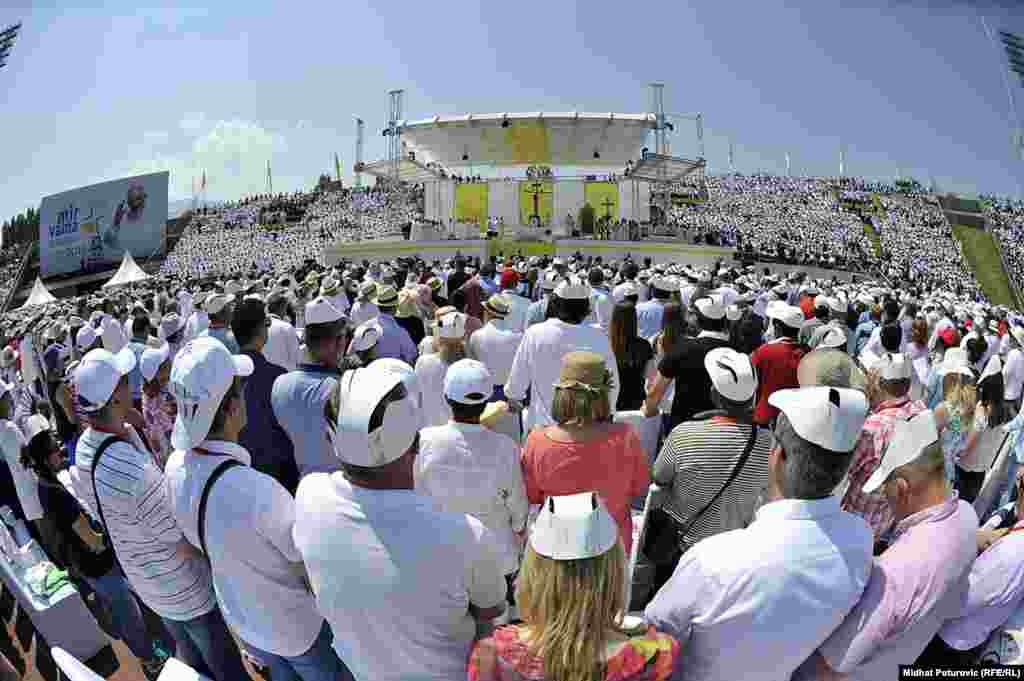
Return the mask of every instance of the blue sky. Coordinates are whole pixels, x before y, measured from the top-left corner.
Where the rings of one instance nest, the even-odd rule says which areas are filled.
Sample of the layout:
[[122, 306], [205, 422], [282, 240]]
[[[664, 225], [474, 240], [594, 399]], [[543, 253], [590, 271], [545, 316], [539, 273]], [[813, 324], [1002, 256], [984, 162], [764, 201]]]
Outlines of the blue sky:
[[[171, 170], [171, 200], [188, 197], [193, 176], [208, 170], [211, 198], [229, 198], [263, 189], [266, 160], [272, 159], [275, 189], [309, 188], [321, 172], [332, 171], [335, 151], [349, 169], [354, 155], [354, 114], [367, 120], [367, 159], [382, 157], [388, 89], [405, 88], [408, 118], [476, 111], [639, 111], [648, 109], [647, 82], [665, 81], [668, 111], [704, 113], [708, 163], [713, 171], [727, 168], [729, 139], [734, 141], [737, 170], [783, 172], [785, 153], [791, 153], [795, 173], [835, 174], [840, 144], [846, 145], [848, 173], [891, 178], [899, 169], [927, 182], [933, 175], [942, 190], [1015, 194], [1024, 178], [1024, 162], [1011, 158], [1009, 106], [993, 50], [980, 27], [982, 13], [996, 27], [1024, 32], [1024, 2], [773, 0], [626, 3], [597, 0], [586, 2], [367, 2], [352, 0], [321, 5], [254, 1], [149, 8], [113, 2], [101, 10], [48, 5], [0, 5], [0, 25], [23, 20], [23, 32], [1, 76], [0, 218], [7, 218], [53, 192], [137, 172]], [[673, 153], [695, 154], [693, 132], [687, 128], [673, 138]]]

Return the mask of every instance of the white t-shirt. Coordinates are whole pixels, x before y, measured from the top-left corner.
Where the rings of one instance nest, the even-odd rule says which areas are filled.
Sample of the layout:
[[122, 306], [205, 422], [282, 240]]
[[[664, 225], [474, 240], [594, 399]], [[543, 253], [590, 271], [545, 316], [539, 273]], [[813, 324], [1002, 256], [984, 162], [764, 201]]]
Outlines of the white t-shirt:
[[465, 677], [468, 653], [475, 634], [475, 622], [468, 612], [469, 604], [488, 609], [504, 603], [507, 588], [498, 551], [491, 533], [474, 517], [437, 510], [430, 499], [411, 490], [371, 490], [351, 485], [340, 473], [305, 476], [296, 493], [294, 539], [306, 565], [319, 609], [331, 626], [337, 653], [359, 681], [406, 681], [410, 679], [448, 681]]
[[494, 385], [504, 385], [508, 378], [515, 356], [523, 337], [523, 333], [511, 330], [501, 322], [493, 320], [470, 336], [468, 347], [469, 355], [483, 363], [491, 373]]
[[274, 315], [269, 315], [271, 323], [267, 333], [267, 340], [262, 351], [265, 358], [271, 363], [281, 367], [287, 371], [294, 371], [303, 360], [299, 338], [294, 326]]
[[447, 423], [451, 416], [451, 411], [444, 397], [444, 380], [449, 366], [438, 353], [421, 356], [416, 362], [415, 373], [420, 385], [422, 397], [423, 422], [424, 426], [439, 426]]
[[298, 656], [306, 652], [319, 635], [324, 619], [317, 611], [314, 599], [304, 582], [300, 556], [293, 539], [294, 501], [285, 488], [274, 479], [249, 467], [252, 458], [244, 448], [234, 443], [219, 441], [205, 441], [201, 447], [217, 455], [211, 456], [174, 451], [166, 464], [165, 473], [174, 515], [186, 538], [195, 547], [201, 549], [198, 531], [198, 511], [203, 489], [213, 472], [224, 460], [233, 459], [246, 465], [231, 468], [216, 481], [207, 498], [205, 521], [206, 540], [217, 599], [225, 620], [242, 640], [260, 649], [286, 657]]
[[1005, 390], [1004, 396], [1007, 401], [1013, 401], [1019, 399], [1024, 389], [1024, 351], [1018, 348], [1011, 349], [1007, 356], [1003, 371], [1004, 372]]
[[490, 430], [481, 425], [451, 422], [443, 426], [422, 429], [420, 451], [416, 459], [414, 472], [416, 491], [429, 496], [445, 511], [468, 514], [480, 520], [495, 536], [503, 555], [505, 575], [513, 573], [518, 569], [522, 543], [515, 533], [524, 530], [529, 507], [519, 458], [520, 448], [509, 436]]

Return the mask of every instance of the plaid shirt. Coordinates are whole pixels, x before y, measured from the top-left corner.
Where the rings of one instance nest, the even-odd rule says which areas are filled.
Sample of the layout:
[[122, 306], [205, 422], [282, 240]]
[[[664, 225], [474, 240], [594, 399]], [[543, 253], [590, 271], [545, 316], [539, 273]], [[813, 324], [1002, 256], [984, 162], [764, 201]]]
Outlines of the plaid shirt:
[[893, 516], [887, 501], [880, 489], [873, 493], [865, 494], [862, 490], [863, 486], [879, 466], [886, 448], [892, 436], [895, 422], [899, 419], [906, 419], [927, 409], [923, 402], [910, 400], [908, 396], [881, 402], [865, 421], [849, 470], [849, 485], [841, 505], [842, 509], [861, 516], [872, 528], [876, 541], [884, 537], [892, 525]]

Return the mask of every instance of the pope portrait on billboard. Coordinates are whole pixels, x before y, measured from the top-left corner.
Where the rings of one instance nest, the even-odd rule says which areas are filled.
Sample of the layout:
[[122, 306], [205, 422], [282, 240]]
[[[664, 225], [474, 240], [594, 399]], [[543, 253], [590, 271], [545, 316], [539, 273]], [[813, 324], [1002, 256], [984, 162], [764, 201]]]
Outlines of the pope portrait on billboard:
[[128, 187], [125, 199], [119, 203], [115, 212], [112, 225], [107, 231], [103, 240], [111, 249], [119, 249], [119, 235], [122, 224], [128, 225], [141, 221], [145, 210], [146, 192], [141, 184], [133, 184]]

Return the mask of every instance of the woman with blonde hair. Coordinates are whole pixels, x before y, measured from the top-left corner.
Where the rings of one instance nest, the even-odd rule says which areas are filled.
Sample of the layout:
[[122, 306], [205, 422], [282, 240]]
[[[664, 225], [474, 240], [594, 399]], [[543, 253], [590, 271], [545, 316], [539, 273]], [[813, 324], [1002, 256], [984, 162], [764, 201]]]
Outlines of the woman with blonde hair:
[[970, 457], [977, 442], [976, 438], [967, 439], [973, 429], [977, 398], [974, 375], [970, 367], [967, 351], [951, 347], [946, 353], [939, 370], [942, 376], [943, 400], [934, 409], [936, 424], [940, 434], [945, 460], [945, 470], [947, 482], [954, 483], [956, 479], [956, 468], [962, 458]]
[[912, 362], [924, 357], [929, 355], [928, 346], [929, 333], [927, 320], [920, 318], [915, 318], [911, 325], [911, 341], [907, 344], [906, 352]]
[[573, 494], [584, 491], [597, 490], [618, 525], [622, 542], [628, 555], [632, 545], [631, 498], [646, 493], [651, 480], [648, 462], [636, 431], [630, 424], [612, 422], [609, 398], [611, 376], [602, 354], [586, 351], [573, 351], [563, 357], [559, 379], [554, 385], [551, 413], [556, 424], [532, 430], [523, 448], [522, 463], [529, 502], [538, 505], [548, 496]]
[[556, 496], [546, 499], [535, 524], [517, 582], [516, 599], [524, 623], [497, 628], [491, 636], [475, 643], [468, 666], [468, 681], [598, 681], [610, 678], [619, 681], [661, 681], [672, 676], [680, 650], [678, 641], [651, 628], [629, 632], [622, 625], [626, 579], [625, 552], [614, 522], [597, 492], [586, 492], [569, 496]]

